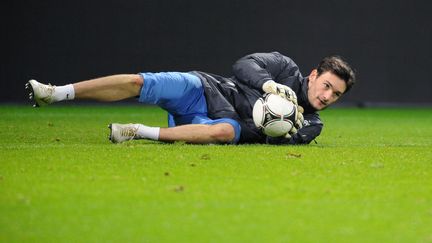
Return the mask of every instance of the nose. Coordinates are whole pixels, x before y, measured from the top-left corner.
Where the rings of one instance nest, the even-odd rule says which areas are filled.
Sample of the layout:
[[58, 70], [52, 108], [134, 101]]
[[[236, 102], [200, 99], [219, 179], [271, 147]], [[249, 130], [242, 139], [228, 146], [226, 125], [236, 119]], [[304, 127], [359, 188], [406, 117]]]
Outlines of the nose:
[[324, 92], [322, 97], [323, 101], [328, 101], [330, 98], [332, 94], [331, 90], [327, 90], [329, 91]]

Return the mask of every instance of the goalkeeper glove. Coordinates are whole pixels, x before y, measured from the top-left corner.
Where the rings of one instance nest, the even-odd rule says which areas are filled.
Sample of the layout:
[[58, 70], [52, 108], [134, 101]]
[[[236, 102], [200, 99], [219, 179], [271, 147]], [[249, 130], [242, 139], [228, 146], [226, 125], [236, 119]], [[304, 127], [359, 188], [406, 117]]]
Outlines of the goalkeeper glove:
[[295, 123], [294, 123], [292, 128], [291, 129], [285, 136], [285, 138], [291, 138], [291, 136], [297, 133], [299, 129], [300, 129], [304, 126], [303, 125], [304, 118], [302, 114], [304, 111], [303, 107], [298, 105], [296, 107], [296, 114]]
[[275, 81], [271, 80], [268, 80], [270, 81], [266, 81], [263, 85], [262, 88], [265, 93], [270, 93], [278, 95], [292, 102], [296, 105], [297, 105], [297, 97], [294, 91], [289, 87], [288, 86], [277, 83]]

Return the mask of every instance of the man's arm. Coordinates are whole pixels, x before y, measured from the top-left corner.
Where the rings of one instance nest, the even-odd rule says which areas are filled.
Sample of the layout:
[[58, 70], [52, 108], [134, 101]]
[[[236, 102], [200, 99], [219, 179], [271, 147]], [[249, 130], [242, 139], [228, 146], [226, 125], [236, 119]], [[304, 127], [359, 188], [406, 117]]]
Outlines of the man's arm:
[[274, 138], [270, 137], [267, 137], [267, 143], [270, 144], [308, 144], [318, 136], [319, 136], [323, 128], [323, 124], [319, 117], [317, 113], [311, 114], [305, 114], [304, 119], [303, 128], [299, 129], [297, 133], [291, 136], [291, 138], [279, 137]]
[[299, 69], [297, 65], [289, 58], [277, 52], [270, 53], [257, 53], [245, 56], [237, 61], [233, 66], [233, 74], [239, 81], [244, 83], [256, 89], [261, 90], [263, 85], [266, 81], [273, 80], [277, 82], [287, 77], [300, 75]]
[[212, 125], [198, 124], [193, 124], [164, 128], [160, 128], [159, 139], [157, 140], [168, 142], [183, 141], [189, 143], [199, 144], [222, 143], [228, 143], [232, 142], [235, 136], [235, 132], [233, 126], [228, 123], [220, 123]]

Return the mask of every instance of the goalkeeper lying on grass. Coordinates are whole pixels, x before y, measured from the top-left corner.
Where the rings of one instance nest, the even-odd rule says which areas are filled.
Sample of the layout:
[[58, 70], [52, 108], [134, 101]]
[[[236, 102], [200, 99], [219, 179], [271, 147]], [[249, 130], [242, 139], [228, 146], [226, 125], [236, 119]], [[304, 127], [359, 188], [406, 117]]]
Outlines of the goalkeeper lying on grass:
[[[239, 59], [233, 66], [233, 77], [227, 78], [212, 74], [198, 71], [185, 73], [179, 72], [145, 73], [109, 76], [62, 86], [46, 85], [31, 79], [25, 86], [30, 92], [30, 99], [34, 99], [36, 107], [64, 100], [87, 99], [102, 101], [116, 101], [137, 96], [140, 103], [155, 104], [169, 112], [169, 128], [150, 127], [140, 124], [110, 124], [110, 140], [115, 143], [136, 139], [147, 139], [165, 141], [184, 141], [190, 143], [233, 143], [307, 144], [320, 134], [323, 125], [317, 112], [335, 102], [355, 84], [355, 75], [348, 63], [336, 56], [325, 57], [307, 78], [302, 76], [297, 65], [291, 59], [277, 52], [252, 54]], [[268, 137], [254, 125], [252, 117], [252, 106], [265, 93], [272, 93], [282, 96], [302, 108], [303, 116], [299, 115], [292, 129], [282, 137]]]

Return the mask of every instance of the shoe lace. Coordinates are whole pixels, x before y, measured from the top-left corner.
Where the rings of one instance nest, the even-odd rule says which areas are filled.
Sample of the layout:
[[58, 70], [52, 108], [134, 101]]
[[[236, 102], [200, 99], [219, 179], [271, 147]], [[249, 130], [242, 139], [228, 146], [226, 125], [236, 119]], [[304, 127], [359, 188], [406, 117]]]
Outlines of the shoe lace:
[[129, 140], [132, 140], [135, 136], [138, 129], [138, 127], [126, 127], [120, 130], [120, 135], [124, 137], [128, 137]]
[[54, 91], [54, 90], [56, 87], [55, 85], [51, 85], [49, 82], [47, 85], [42, 86], [42, 89], [50, 95], [52, 95]]
[[41, 97], [40, 96], [40, 101], [41, 100], [47, 103], [50, 103], [54, 92], [54, 90], [56, 87], [55, 85], [51, 85], [50, 83], [46, 85], [44, 85], [40, 87], [43, 93], [45, 93], [45, 96]]

